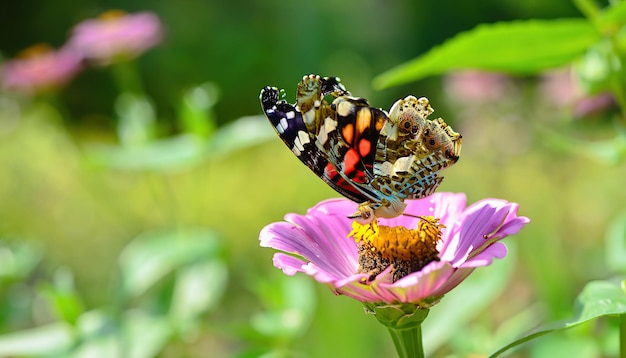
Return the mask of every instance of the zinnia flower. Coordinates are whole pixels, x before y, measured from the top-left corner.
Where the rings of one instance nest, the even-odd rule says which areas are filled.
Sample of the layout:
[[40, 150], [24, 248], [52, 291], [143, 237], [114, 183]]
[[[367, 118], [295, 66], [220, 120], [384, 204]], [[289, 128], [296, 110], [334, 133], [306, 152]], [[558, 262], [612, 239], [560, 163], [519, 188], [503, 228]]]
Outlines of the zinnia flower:
[[155, 14], [148, 12], [143, 12], [132, 14], [128, 14], [122, 11], [114, 10], [102, 14], [99, 18], [86, 20], [75, 26], [68, 44], [72, 48], [82, 53], [85, 58], [91, 59], [102, 65], [108, 64], [117, 60], [134, 58], [158, 44], [162, 39], [162, 26], [159, 19]]
[[[379, 219], [378, 223], [401, 236], [406, 231], [408, 235], [425, 236], [417, 229], [423, 221], [435, 232], [436, 253], [434, 259], [426, 260], [421, 268], [398, 277], [396, 268], [389, 266], [376, 275], [366, 272], [357, 272], [363, 269], [363, 257], [359, 257], [359, 246], [355, 240], [362, 242], [370, 235], [380, 235], [383, 230], [376, 231], [376, 227], [363, 228], [355, 226], [353, 232], [353, 222], [345, 216], [354, 210], [354, 203], [345, 199], [332, 199], [324, 201], [309, 210], [306, 215], [289, 214], [284, 217], [286, 221], [268, 225], [260, 233], [261, 246], [268, 247], [283, 251], [274, 255], [274, 265], [288, 275], [303, 272], [328, 285], [337, 294], [344, 294], [365, 303], [412, 304], [422, 308], [427, 308], [438, 302], [440, 298], [459, 284], [477, 267], [490, 265], [494, 258], [504, 258], [507, 252], [506, 246], [500, 240], [509, 235], [516, 234], [530, 219], [517, 215], [518, 204], [498, 199], [484, 199], [467, 207], [465, 194], [437, 193], [423, 199], [407, 201], [406, 215], [391, 219]], [[346, 238], [350, 232], [355, 238]]]
[[14, 90], [27, 93], [33, 93], [53, 89], [63, 85], [73, 78], [77, 74], [81, 68], [81, 56], [78, 54], [66, 48], [55, 50], [49, 46], [44, 44], [39, 44], [22, 51], [16, 58], [8, 61], [3, 64], [1, 74], [3, 87], [10, 90]]

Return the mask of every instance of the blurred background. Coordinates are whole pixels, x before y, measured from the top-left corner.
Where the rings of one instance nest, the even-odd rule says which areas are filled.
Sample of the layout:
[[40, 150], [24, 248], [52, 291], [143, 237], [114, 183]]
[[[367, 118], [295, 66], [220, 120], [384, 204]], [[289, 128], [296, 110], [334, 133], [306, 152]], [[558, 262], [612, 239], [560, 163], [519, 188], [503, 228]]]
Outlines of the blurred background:
[[[148, 11], [157, 15], [163, 30], [155, 46], [121, 60], [89, 61], [61, 85], [39, 91], [3, 88], [0, 97], [0, 356], [87, 356], [107, 351], [104, 356], [224, 357], [281, 356], [394, 356], [393, 344], [384, 329], [352, 299], [333, 296], [328, 289], [306, 277], [288, 277], [272, 266], [272, 250], [258, 247], [259, 230], [290, 212], [302, 213], [319, 201], [337, 195], [286, 150], [262, 115], [257, 95], [265, 84], [285, 88], [288, 101], [294, 102], [297, 82], [307, 73], [339, 77], [353, 94], [368, 98], [371, 105], [388, 109], [395, 100], [409, 94], [428, 97], [436, 113], [463, 135], [463, 151], [459, 163], [447, 170], [440, 190], [466, 193], [469, 202], [492, 196], [520, 203], [520, 213], [533, 221], [516, 236], [508, 239], [511, 250], [506, 265], [483, 269], [495, 283], [488, 298], [471, 307], [453, 306], [439, 322], [441, 335], [424, 343], [434, 356], [491, 352], [539, 323], [571, 317], [575, 298], [587, 281], [612, 276], [607, 260], [607, 238], [619, 230], [625, 212], [624, 167], [618, 162], [563, 149], [558, 140], [545, 140], [544, 129], [585, 140], [605, 140], [613, 131], [610, 111], [581, 108], [582, 95], [567, 68], [527, 78], [472, 71], [455, 72], [377, 92], [370, 83], [375, 76], [426, 51], [458, 33], [482, 23], [537, 18], [582, 17], [571, 1], [486, 1], [466, 3], [447, 1], [340, 1], [297, 2], [277, 0], [235, 2], [190, 0], [178, 1], [27, 1], [0, 4], [0, 59], [6, 63], [24, 56], [22, 50], [43, 42], [58, 50], [68, 42], [76, 25], [115, 8], [131, 14]], [[520, 351], [518, 356], [540, 356], [547, 344], [563, 347], [575, 342], [608, 346], [612, 343], [582, 340], [572, 332]]]

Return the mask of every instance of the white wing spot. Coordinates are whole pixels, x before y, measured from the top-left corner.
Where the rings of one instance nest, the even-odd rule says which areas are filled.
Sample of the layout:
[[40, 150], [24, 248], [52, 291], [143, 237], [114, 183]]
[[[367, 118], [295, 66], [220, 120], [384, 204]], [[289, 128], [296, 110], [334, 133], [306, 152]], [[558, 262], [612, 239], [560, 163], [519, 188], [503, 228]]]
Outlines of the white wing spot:
[[337, 122], [334, 120], [326, 116], [325, 120], [324, 125], [320, 130], [318, 134], [317, 140], [320, 144], [324, 145], [328, 139], [328, 133], [332, 132], [332, 131], [336, 130]]
[[309, 134], [303, 131], [299, 131], [298, 134], [299, 139], [302, 144], [308, 144], [310, 143], [310, 139]]
[[288, 128], [288, 123], [286, 119], [285, 118], [281, 118], [281, 119], [276, 127], [277, 131], [281, 134]]
[[294, 154], [296, 149], [300, 152], [304, 150], [304, 144], [306, 144], [310, 142], [308, 135], [308, 134], [303, 131], [299, 131], [298, 133], [298, 137], [295, 138], [293, 142], [294, 147], [293, 145], [292, 151], [294, 151]]
[[293, 111], [289, 111], [291, 112], [287, 112], [286, 115], [287, 119], [291, 119], [295, 118], [295, 112]]
[[294, 147], [291, 148], [293, 149], [291, 149], [294, 154], [298, 157], [301, 155], [301, 151], [297, 148], [296, 147], [295, 145]]

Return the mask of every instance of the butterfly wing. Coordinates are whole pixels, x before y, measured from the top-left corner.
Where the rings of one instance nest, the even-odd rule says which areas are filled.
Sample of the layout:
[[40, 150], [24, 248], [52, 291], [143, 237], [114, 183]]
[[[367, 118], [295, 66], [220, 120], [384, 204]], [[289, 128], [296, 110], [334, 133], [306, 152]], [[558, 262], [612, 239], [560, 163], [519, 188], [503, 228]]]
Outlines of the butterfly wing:
[[383, 111], [369, 106], [366, 99], [347, 96], [340, 96], [334, 100], [331, 106], [333, 111], [331, 116], [325, 118], [324, 125], [320, 129], [317, 138], [317, 144], [328, 156], [328, 160], [335, 167], [335, 171], [330, 178], [337, 183], [345, 183], [351, 186], [365, 197], [366, 201], [378, 202], [385, 196], [370, 186], [375, 177], [374, 164], [378, 139], [381, 129], [388, 120], [387, 114]]
[[[260, 96], [261, 105], [266, 116], [279, 136], [296, 157], [332, 188], [340, 194], [356, 202], [361, 202], [367, 200], [349, 184], [332, 179], [336, 177], [336, 171], [333, 166], [329, 161], [327, 156], [316, 144], [317, 133], [311, 131], [305, 122], [305, 118], [301, 112], [294, 106], [280, 99], [280, 92], [277, 88], [268, 86], [262, 89]], [[313, 124], [314, 128], [318, 124]]]
[[443, 179], [439, 174], [441, 170], [455, 163], [459, 157], [461, 146], [461, 135], [455, 132], [440, 118], [433, 120], [426, 119], [433, 111], [427, 99], [423, 97], [418, 99], [413, 96], [409, 96], [396, 102], [391, 108], [388, 121], [381, 132], [375, 166], [376, 182], [372, 185], [380, 187], [382, 191], [393, 193], [402, 199], [416, 199], [432, 194], [438, 187]]

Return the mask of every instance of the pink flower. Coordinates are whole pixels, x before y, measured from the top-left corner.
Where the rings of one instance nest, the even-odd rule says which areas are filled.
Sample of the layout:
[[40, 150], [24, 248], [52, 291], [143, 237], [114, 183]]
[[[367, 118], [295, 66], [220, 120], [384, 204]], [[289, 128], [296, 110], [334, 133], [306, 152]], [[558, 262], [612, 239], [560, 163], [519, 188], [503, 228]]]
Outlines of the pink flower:
[[453, 72], [445, 77], [444, 83], [445, 89], [449, 96], [456, 101], [467, 103], [475, 103], [494, 102], [499, 100], [506, 96], [507, 91], [510, 89], [511, 85], [509, 78], [505, 75], [500, 73], [487, 72], [474, 70], [465, 70], [461, 71]]
[[53, 89], [63, 85], [73, 78], [77, 74], [81, 68], [81, 57], [76, 53], [66, 48], [55, 50], [44, 44], [39, 44], [23, 51], [14, 59], [8, 61], [3, 64], [1, 74], [3, 87], [10, 90], [14, 90], [27, 93], [33, 93]]
[[[436, 303], [440, 298], [459, 284], [477, 267], [490, 265], [493, 259], [506, 257], [507, 248], [500, 240], [509, 235], [516, 234], [530, 219], [517, 215], [518, 204], [498, 199], [484, 199], [467, 207], [465, 194], [436, 193], [426, 198], [407, 201], [406, 214], [439, 218], [444, 226], [438, 248], [440, 260], [430, 262], [421, 269], [393, 282], [393, 274], [390, 266], [372, 280], [367, 273], [356, 273], [359, 267], [359, 257], [357, 245], [354, 240], [346, 237], [351, 230], [352, 221], [345, 216], [354, 210], [355, 203], [345, 199], [333, 199], [324, 201], [309, 210], [306, 215], [289, 214], [285, 216], [286, 222], [271, 223], [260, 232], [261, 247], [269, 247], [286, 252], [274, 254], [274, 265], [288, 275], [303, 272], [328, 285], [337, 294], [344, 294], [363, 302], [412, 303]], [[405, 215], [391, 219], [378, 219], [381, 225], [415, 228], [421, 219]]]
[[98, 18], [84, 21], [74, 27], [68, 46], [82, 53], [85, 58], [91, 59], [103, 65], [122, 59], [134, 58], [158, 44], [162, 39], [162, 26], [159, 19], [155, 14], [148, 12], [142, 12], [134, 14], [127, 14], [122, 11], [110, 11], [103, 14]]

